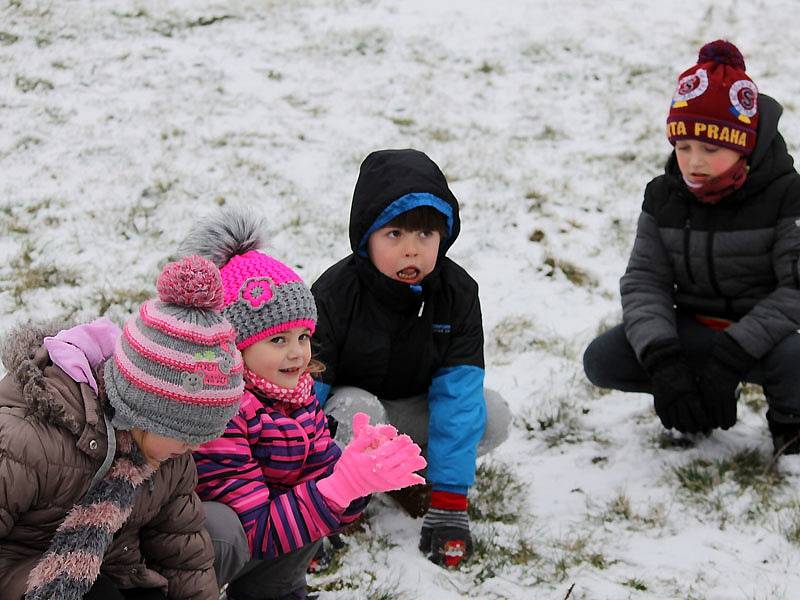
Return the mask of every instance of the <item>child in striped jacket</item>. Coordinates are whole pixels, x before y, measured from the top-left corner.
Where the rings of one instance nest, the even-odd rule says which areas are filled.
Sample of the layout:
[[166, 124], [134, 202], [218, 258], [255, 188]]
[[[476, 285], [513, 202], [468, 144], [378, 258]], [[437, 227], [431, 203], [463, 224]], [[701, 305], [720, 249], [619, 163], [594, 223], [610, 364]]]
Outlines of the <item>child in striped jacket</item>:
[[197, 492], [204, 504], [215, 553], [215, 568], [220, 586], [228, 583], [229, 600], [262, 600], [270, 598], [306, 598], [305, 570], [324, 538], [357, 519], [367, 504], [369, 494], [413, 485], [425, 481], [413, 472], [426, 466], [417, 445], [388, 425], [370, 426], [367, 415], [359, 414], [352, 422], [357, 434], [343, 453], [332, 440], [325, 415], [314, 394], [311, 374], [322, 366], [311, 358], [310, 339], [316, 324], [316, 305], [309, 289], [291, 268], [259, 251], [258, 221], [237, 212], [224, 212], [195, 228], [182, 247], [185, 251], [202, 255], [219, 265], [225, 291], [223, 314], [237, 331], [237, 346], [243, 355], [245, 388], [239, 409], [220, 438], [202, 445], [194, 454], [198, 472]]

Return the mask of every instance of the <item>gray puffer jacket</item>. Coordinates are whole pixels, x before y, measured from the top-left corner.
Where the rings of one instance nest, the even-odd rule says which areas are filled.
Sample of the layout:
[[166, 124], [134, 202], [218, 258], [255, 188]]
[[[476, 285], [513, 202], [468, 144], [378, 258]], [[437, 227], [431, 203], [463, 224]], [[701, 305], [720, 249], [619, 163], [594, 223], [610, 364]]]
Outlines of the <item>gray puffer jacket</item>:
[[753, 358], [761, 358], [783, 339], [800, 328], [800, 274], [797, 267], [800, 254], [800, 180], [777, 126], [783, 108], [774, 100], [762, 94], [759, 98], [760, 117], [756, 147], [750, 159], [750, 170], [744, 186], [714, 205], [700, 203], [689, 191], [680, 174], [674, 152], [667, 163], [665, 174], [655, 178], [647, 185], [635, 241], [627, 269], [620, 282], [625, 332], [639, 359], [653, 346], [676, 337], [676, 308], [690, 313], [724, 318], [736, 321], [725, 331]]
[[[17, 600], [23, 597], [29, 572], [46, 551], [57, 528], [71, 508], [83, 497], [106, 456], [107, 432], [102, 412], [103, 402], [89, 385], [77, 383], [51, 361], [42, 343], [44, 335], [54, 335], [57, 329], [21, 329], [4, 341], [2, 361], [10, 373], [0, 381], [0, 596], [5, 600]], [[130, 517], [115, 536], [104, 557], [101, 572], [122, 588], [163, 588], [170, 599], [217, 600], [218, 594], [213, 567], [213, 550], [204, 523], [202, 507], [194, 491], [197, 475], [192, 457], [186, 454], [162, 464], [150, 480], [139, 491]]]

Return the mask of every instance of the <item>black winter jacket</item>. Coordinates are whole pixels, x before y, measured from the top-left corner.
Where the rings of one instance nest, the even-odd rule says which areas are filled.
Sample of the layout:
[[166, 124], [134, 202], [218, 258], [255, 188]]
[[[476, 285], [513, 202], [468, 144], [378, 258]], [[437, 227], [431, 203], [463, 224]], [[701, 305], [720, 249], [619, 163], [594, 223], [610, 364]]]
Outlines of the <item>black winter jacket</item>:
[[[484, 360], [482, 322], [476, 282], [458, 265], [443, 255], [459, 233], [458, 204], [438, 167], [423, 153], [413, 150], [388, 150], [371, 153], [363, 162], [354, 193], [350, 221], [350, 241], [354, 253], [330, 267], [312, 286], [319, 313], [314, 340], [315, 355], [326, 365], [317, 394], [323, 399], [331, 386], [350, 385], [363, 388], [383, 399], [398, 399], [428, 393], [430, 412], [428, 458], [428, 476], [436, 489], [464, 493], [473, 480], [477, 445], [482, 435], [485, 422], [483, 391]], [[376, 269], [364, 251], [369, 229], [381, 226], [405, 210], [430, 203], [449, 216], [450, 235], [441, 241], [439, 257], [434, 271], [421, 282], [421, 290], [385, 276]]]
[[800, 328], [800, 274], [797, 267], [800, 254], [800, 180], [777, 125], [782, 109], [776, 101], [762, 94], [759, 98], [760, 119], [756, 147], [750, 159], [750, 169], [744, 186], [714, 205], [699, 203], [687, 188], [680, 174], [674, 152], [667, 163], [665, 174], [655, 178], [647, 185], [635, 241], [627, 270], [621, 281], [624, 326], [629, 340], [640, 359], [655, 344], [677, 337], [675, 307], [692, 313], [725, 318], [735, 321], [726, 331], [753, 359], [761, 358], [783, 339]]

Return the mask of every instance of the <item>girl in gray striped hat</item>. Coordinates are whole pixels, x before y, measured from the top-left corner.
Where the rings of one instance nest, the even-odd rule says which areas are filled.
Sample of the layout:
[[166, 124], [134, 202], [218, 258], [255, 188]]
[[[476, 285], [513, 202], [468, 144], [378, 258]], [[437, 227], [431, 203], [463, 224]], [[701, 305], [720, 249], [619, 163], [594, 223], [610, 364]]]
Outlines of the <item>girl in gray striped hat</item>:
[[2, 359], [9, 373], [0, 383], [0, 587], [4, 599], [117, 600], [135, 594], [137, 599], [218, 599], [211, 542], [204, 528], [201, 504], [194, 492], [196, 471], [189, 451], [220, 434], [237, 407], [243, 388], [241, 356], [235, 345], [235, 331], [220, 315], [223, 297], [220, 274], [210, 261], [194, 256], [166, 266], [157, 282], [159, 297], [144, 303], [122, 331], [106, 318], [58, 332], [42, 328], [22, 327], [5, 341]]

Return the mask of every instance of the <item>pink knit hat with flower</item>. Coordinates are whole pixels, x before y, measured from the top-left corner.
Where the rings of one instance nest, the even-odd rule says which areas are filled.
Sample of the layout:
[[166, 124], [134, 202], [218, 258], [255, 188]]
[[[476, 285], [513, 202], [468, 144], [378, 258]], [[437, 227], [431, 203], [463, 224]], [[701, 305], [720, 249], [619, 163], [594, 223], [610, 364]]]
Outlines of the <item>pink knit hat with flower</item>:
[[294, 327], [308, 327], [313, 334], [317, 318], [316, 304], [310, 290], [297, 273], [283, 263], [259, 251], [261, 244], [259, 235], [260, 223], [249, 215], [231, 210], [222, 212], [194, 228], [181, 246], [181, 252], [205, 256], [219, 267], [224, 289], [224, 315], [237, 331], [236, 345], [241, 350], [261, 340]]

